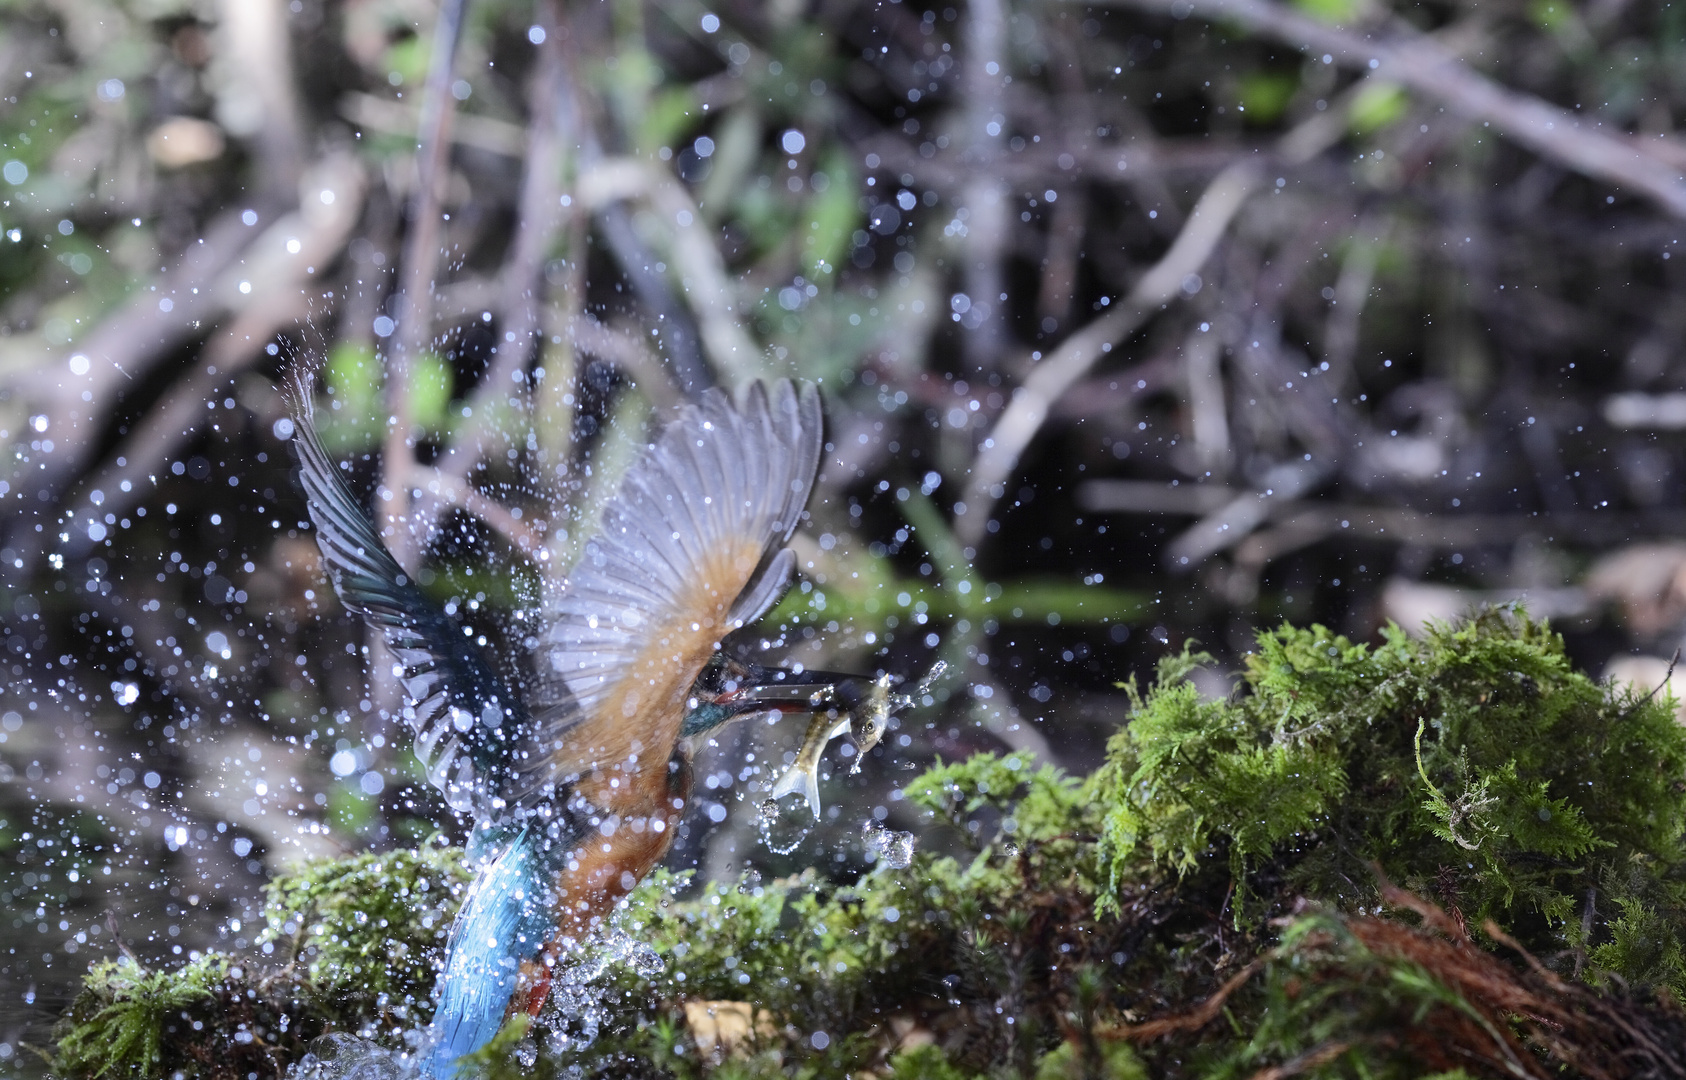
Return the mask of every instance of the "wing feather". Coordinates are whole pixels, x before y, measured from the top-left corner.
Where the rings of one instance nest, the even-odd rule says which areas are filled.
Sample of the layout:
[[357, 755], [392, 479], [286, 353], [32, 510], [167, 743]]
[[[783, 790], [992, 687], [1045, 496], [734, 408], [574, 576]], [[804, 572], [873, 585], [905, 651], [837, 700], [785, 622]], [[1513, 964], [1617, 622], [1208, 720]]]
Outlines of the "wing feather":
[[463, 634], [461, 626], [420, 590], [393, 559], [322, 444], [313, 425], [308, 388], [300, 388], [294, 445], [309, 511], [331, 583], [344, 605], [381, 630], [398, 663], [407, 700], [404, 717], [414, 733], [414, 751], [434, 784], [454, 808], [483, 817], [497, 816], [499, 800], [508, 800], [511, 768], [528, 723], [521, 703]]
[[602, 525], [552, 605], [542, 647], [551, 668], [563, 678], [579, 709], [566, 727], [540, 731], [559, 778], [659, 753], [663, 766], [683, 718], [686, 694], [726, 633], [759, 617], [778, 599], [794, 568], [795, 556], [783, 547], [798, 524], [818, 470], [824, 421], [816, 388], [781, 380], [771, 391], [755, 382], [735, 401], [716, 389], [680, 413], [633, 468], [603, 514]]

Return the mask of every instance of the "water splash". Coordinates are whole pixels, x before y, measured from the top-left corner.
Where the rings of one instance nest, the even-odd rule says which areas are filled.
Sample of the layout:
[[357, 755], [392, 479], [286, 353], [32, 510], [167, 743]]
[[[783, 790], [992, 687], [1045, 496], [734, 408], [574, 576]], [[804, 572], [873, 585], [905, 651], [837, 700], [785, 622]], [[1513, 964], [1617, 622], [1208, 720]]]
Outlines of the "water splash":
[[656, 950], [645, 942], [634, 942], [629, 956], [623, 961], [638, 974], [648, 980], [666, 971], [666, 962]]
[[887, 829], [875, 821], [867, 821], [862, 826], [863, 842], [867, 852], [879, 865], [897, 869], [904, 869], [911, 864], [916, 842], [912, 833]]
[[333, 1033], [319, 1037], [311, 1043], [308, 1052], [287, 1070], [287, 1080], [411, 1080], [418, 1075], [413, 1060], [404, 1055], [392, 1052], [371, 1041], [342, 1033]]
[[615, 966], [625, 966], [645, 978], [653, 978], [667, 968], [664, 959], [649, 945], [617, 926], [610, 929], [603, 938], [563, 958], [556, 968], [549, 998], [539, 1018], [542, 1027], [545, 1051], [552, 1056], [582, 1052], [594, 1044], [612, 1013], [611, 988], [605, 978]]
[[782, 796], [765, 800], [758, 809], [758, 829], [763, 843], [772, 852], [782, 855], [792, 853], [812, 831], [819, 821], [802, 792], [788, 792]]

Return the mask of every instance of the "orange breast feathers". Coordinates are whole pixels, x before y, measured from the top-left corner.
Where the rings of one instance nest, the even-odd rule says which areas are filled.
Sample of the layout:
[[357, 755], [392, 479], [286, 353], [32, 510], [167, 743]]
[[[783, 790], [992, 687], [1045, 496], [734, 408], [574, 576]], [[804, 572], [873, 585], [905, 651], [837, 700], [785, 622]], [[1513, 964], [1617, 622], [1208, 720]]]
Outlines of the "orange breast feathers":
[[602, 818], [596, 828], [581, 839], [554, 883], [555, 934], [536, 959], [523, 961], [510, 1009], [536, 1016], [548, 995], [554, 966], [567, 941], [580, 941], [591, 935], [620, 898], [630, 892], [666, 853], [691, 790], [692, 775], [689, 760], [682, 753], [673, 757], [675, 769], [668, 771], [663, 800], [646, 815], [624, 817], [615, 813]]
[[569, 732], [560, 751], [559, 772], [580, 776], [575, 791], [593, 806], [623, 816], [649, 816], [669, 799], [669, 763], [687, 708], [692, 686], [731, 628], [727, 614], [753, 574], [762, 554], [762, 543], [745, 538], [738, 543], [709, 553], [687, 588], [648, 630], [648, 643], [610, 687], [593, 713]]
[[601, 827], [581, 841], [556, 882], [556, 909], [560, 937], [579, 939], [660, 860], [671, 843], [687, 790], [670, 794], [666, 809], [648, 817], [606, 816]]

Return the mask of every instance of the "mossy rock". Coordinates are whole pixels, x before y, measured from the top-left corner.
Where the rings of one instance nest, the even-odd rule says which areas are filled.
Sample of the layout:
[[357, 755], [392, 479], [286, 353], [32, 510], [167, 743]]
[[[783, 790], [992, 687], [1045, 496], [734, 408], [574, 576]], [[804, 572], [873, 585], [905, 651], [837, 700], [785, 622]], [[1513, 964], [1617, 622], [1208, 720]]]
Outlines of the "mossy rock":
[[[1185, 679], [1200, 654], [1169, 658], [1093, 777], [1078, 778], [1012, 753], [937, 764], [904, 789], [946, 839], [902, 869], [884, 866], [849, 882], [816, 875], [697, 884], [686, 874], [654, 873], [627, 900], [608, 939], [568, 960], [536, 1025], [514, 1024], [475, 1059], [485, 1077], [951, 1080], [1250, 1076], [1263, 1069], [1310, 1076], [1465, 1077], [1665, 1075], [1680, 1062], [1646, 1065], [1642, 1044], [1686, 1046], [1686, 1016], [1672, 1003], [1682, 980], [1686, 740], [1665, 697], [1600, 684], [1571, 669], [1557, 635], [1519, 615], [1492, 613], [1413, 639], [1391, 628], [1373, 649], [1314, 628], [1267, 632], [1229, 700], [1205, 701]], [[458, 852], [436, 848], [320, 864], [273, 886], [267, 919], [280, 966], [263, 972], [216, 956], [162, 974], [122, 962], [97, 966], [61, 1032], [59, 1070], [69, 1077], [218, 1077], [241, 1032], [216, 1011], [238, 1001], [270, 1059], [250, 1069], [271, 1080], [321, 1032], [352, 1033], [396, 1053], [427, 1016], [439, 947], [464, 875]]]
[[1381, 880], [1392, 880], [1461, 912], [1478, 927], [1489, 917], [1541, 954], [1587, 958], [1635, 985], [1663, 984], [1686, 996], [1680, 929], [1686, 925], [1686, 738], [1667, 695], [1599, 684], [1571, 667], [1559, 636], [1525, 616], [1489, 611], [1459, 625], [1430, 625], [1420, 640], [1390, 626], [1377, 648], [1351, 642], [1320, 627], [1267, 632], [1247, 661], [1242, 690], [1226, 701], [1205, 701], [1183, 676], [1209, 658], [1188, 652], [1163, 662], [1158, 680], [1111, 743], [1108, 763], [1090, 782], [1095, 801], [1107, 807], [1100, 856], [1110, 886], [1102, 902], [1116, 906], [1134, 883], [1170, 870], [1184, 889], [1226, 890], [1238, 926], [1280, 913], [1302, 896], [1347, 911], [1374, 906]]
[[57, 1030], [56, 1074], [72, 1077], [154, 1080], [171, 1077], [229, 1080], [279, 1076], [313, 1039], [333, 1030], [394, 1038], [431, 1017], [431, 993], [446, 934], [468, 876], [460, 850], [434, 843], [420, 849], [321, 861], [271, 883], [265, 907], [266, 928], [258, 938], [271, 954], [262, 961], [210, 952], [174, 969], [149, 970], [129, 956], [95, 963]]

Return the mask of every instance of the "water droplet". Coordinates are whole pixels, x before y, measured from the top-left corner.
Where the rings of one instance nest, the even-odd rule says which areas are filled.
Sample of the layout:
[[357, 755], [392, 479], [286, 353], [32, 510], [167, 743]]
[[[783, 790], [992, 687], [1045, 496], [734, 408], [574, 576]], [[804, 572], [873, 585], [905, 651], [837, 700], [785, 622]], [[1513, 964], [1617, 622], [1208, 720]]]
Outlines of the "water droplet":
[[633, 945], [627, 961], [628, 965], [643, 978], [653, 978], [666, 970], [666, 963], [656, 950], [644, 942], [638, 942]]
[[802, 792], [792, 792], [778, 799], [766, 799], [758, 810], [758, 827], [763, 843], [776, 854], [788, 854], [795, 850], [810, 833], [818, 822]]
[[914, 838], [912, 833], [886, 829], [875, 821], [867, 821], [862, 828], [864, 846], [868, 853], [880, 864], [895, 869], [903, 869], [910, 865], [914, 851]]
[[414, 1068], [401, 1057], [368, 1040], [341, 1033], [332, 1033], [313, 1040], [305, 1056], [287, 1071], [287, 1080], [401, 1080], [415, 1075]]

